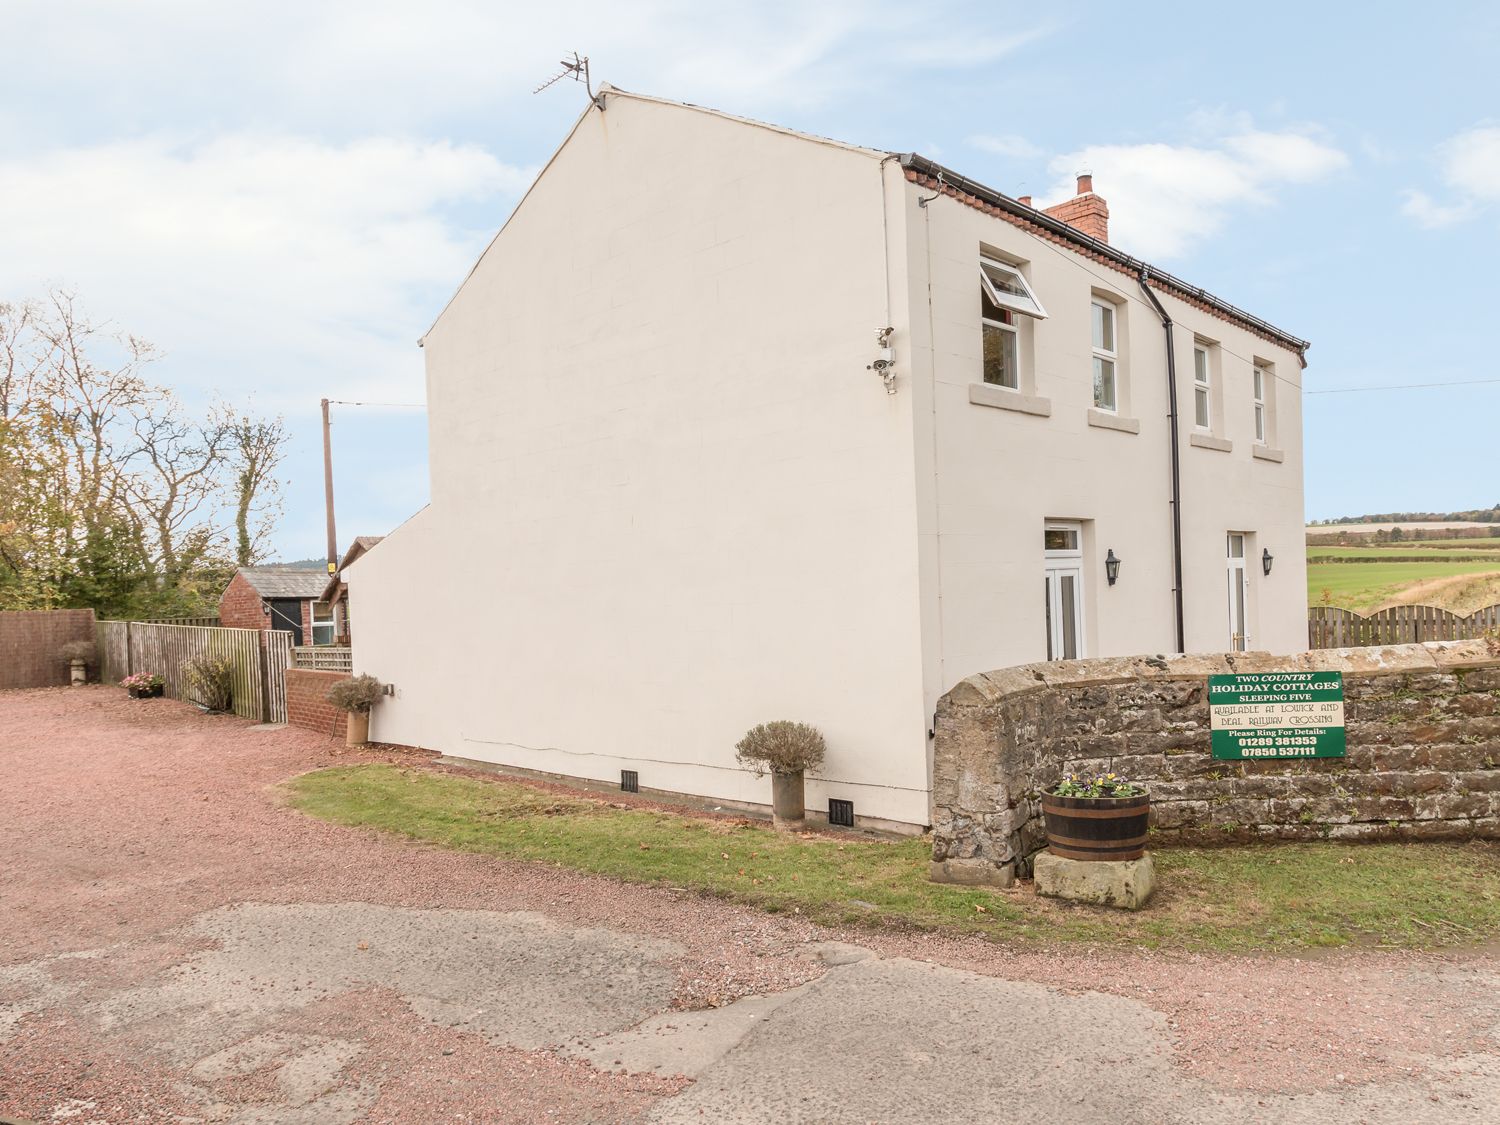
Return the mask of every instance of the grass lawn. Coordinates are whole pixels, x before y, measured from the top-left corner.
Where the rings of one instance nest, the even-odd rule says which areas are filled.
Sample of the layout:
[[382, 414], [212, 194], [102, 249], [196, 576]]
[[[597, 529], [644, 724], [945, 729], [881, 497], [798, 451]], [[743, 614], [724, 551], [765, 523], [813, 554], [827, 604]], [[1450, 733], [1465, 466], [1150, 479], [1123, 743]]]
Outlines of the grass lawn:
[[1134, 914], [1040, 900], [1026, 884], [1006, 891], [936, 885], [926, 879], [930, 845], [923, 839], [892, 841], [824, 835], [789, 837], [764, 825], [613, 805], [600, 797], [565, 795], [515, 781], [455, 776], [420, 767], [360, 765], [311, 772], [286, 783], [293, 806], [328, 821], [390, 832], [443, 847], [552, 864], [633, 882], [682, 888], [825, 923], [982, 933], [997, 940], [1049, 944], [1078, 942], [1246, 952], [1352, 945], [1401, 949], [1472, 943], [1500, 934], [1500, 852], [1488, 845], [1290, 845], [1273, 848], [1176, 849], [1154, 852], [1161, 890], [1149, 910]]
[[[1328, 596], [1327, 604], [1366, 613], [1398, 600], [1407, 600], [1402, 594], [1417, 585], [1469, 575], [1500, 574], [1500, 554], [1492, 560], [1483, 559], [1461, 562], [1432, 561], [1348, 562], [1314, 563], [1308, 566], [1308, 602], [1313, 606], [1325, 604], [1325, 590]], [[1423, 604], [1444, 605], [1444, 590], [1432, 591], [1430, 598], [1417, 598]]]

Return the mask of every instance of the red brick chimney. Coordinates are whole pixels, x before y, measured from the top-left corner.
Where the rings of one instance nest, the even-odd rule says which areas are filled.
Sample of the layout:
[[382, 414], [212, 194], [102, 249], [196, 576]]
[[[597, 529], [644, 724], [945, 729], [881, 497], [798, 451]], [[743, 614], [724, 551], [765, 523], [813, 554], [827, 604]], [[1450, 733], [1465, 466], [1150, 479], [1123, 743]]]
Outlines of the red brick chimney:
[[1108, 242], [1108, 209], [1105, 199], [1093, 193], [1092, 174], [1080, 174], [1077, 178], [1077, 195], [1072, 199], [1044, 209], [1044, 213], [1052, 216], [1101, 241]]

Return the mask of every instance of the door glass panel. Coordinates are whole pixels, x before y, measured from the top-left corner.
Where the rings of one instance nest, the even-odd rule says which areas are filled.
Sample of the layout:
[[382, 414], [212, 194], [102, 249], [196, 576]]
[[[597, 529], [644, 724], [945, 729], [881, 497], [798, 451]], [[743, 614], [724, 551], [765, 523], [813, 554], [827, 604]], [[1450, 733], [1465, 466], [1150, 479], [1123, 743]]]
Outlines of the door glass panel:
[[1077, 594], [1077, 576], [1072, 573], [1060, 574], [1060, 592], [1062, 636], [1062, 659], [1076, 659], [1078, 655], [1078, 617]]
[[1243, 568], [1239, 568], [1232, 573], [1232, 580], [1234, 603], [1234, 619], [1235, 623], [1234, 638], [1236, 651], [1244, 651], [1246, 647], [1245, 612], [1245, 585]]
[[1056, 659], [1054, 650], [1052, 605], [1053, 597], [1053, 576], [1049, 573], [1044, 580], [1044, 596], [1046, 631], [1046, 648], [1048, 661]]

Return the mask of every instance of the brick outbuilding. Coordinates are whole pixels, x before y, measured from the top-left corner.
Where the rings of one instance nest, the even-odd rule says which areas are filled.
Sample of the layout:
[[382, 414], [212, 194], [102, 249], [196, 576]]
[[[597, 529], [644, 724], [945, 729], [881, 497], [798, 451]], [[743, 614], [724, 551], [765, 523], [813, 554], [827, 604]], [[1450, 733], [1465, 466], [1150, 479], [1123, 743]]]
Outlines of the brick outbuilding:
[[294, 644], [332, 643], [334, 630], [330, 607], [320, 599], [329, 576], [320, 570], [281, 566], [239, 567], [221, 597], [219, 608], [220, 621], [223, 627], [286, 630], [294, 633]]

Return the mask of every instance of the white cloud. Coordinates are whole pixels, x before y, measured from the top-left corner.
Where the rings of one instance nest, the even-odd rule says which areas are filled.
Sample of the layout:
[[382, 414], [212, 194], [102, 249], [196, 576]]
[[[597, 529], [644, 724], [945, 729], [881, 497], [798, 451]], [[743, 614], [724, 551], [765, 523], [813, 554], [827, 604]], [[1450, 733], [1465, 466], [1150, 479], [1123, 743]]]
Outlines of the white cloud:
[[1020, 160], [1034, 159], [1041, 155], [1042, 150], [1025, 138], [1016, 134], [1007, 134], [993, 135], [984, 134], [969, 137], [967, 143], [976, 149], [1004, 157]]
[[1402, 212], [1424, 228], [1435, 229], [1456, 224], [1471, 218], [1479, 209], [1472, 202], [1461, 202], [1454, 204], [1441, 204], [1424, 192], [1413, 189], [1403, 192]]
[[591, 56], [594, 81], [757, 115], [813, 105], [880, 80], [984, 67], [1051, 33], [1050, 21], [1007, 20], [1009, 29], [956, 36], [948, 31], [959, 18], [972, 25], [970, 9], [951, 0], [916, 7], [893, 0], [761, 0], [757, 3], [703, 5], [685, 0], [575, 0], [527, 5], [480, 0], [324, 0], [263, 0], [256, 4], [206, 4], [199, 0], [71, 0], [7, 0], [5, 29], [8, 41], [27, 44], [0, 73], [0, 132], [42, 136], [50, 125], [75, 127], [80, 103], [95, 121], [117, 129], [146, 120], [173, 122], [210, 112], [233, 128], [296, 116], [303, 129], [415, 130], [459, 117], [492, 121], [504, 113], [508, 132], [519, 132], [528, 117], [550, 118], [556, 106], [583, 107], [555, 90], [528, 104], [530, 90], [558, 69], [557, 60], [575, 48]]
[[531, 176], [477, 147], [376, 138], [335, 146], [300, 137], [236, 133], [197, 143], [156, 137], [0, 160], [0, 210], [18, 219], [0, 226], [0, 292], [13, 299], [37, 294], [50, 283], [76, 287], [88, 308], [167, 348], [172, 381], [204, 391], [258, 389], [263, 405], [275, 407], [295, 395], [390, 389], [421, 370], [413, 342], [471, 263], [488, 232], [466, 230], [451, 213], [467, 201], [487, 200], [485, 227], [492, 228]]
[[1111, 242], [1145, 257], [1172, 258], [1186, 253], [1197, 242], [1218, 232], [1235, 208], [1273, 204], [1277, 188], [1320, 181], [1348, 166], [1348, 157], [1341, 151], [1303, 129], [1274, 132], [1254, 129], [1245, 118], [1194, 118], [1200, 133], [1217, 124], [1237, 130], [1191, 144], [1154, 143], [1092, 146], [1052, 159], [1048, 170], [1057, 178], [1041, 205], [1051, 205], [1073, 196], [1077, 172], [1092, 171], [1096, 190], [1107, 199], [1110, 207]]
[[1438, 147], [1441, 179], [1451, 194], [1451, 202], [1441, 203], [1425, 192], [1411, 188], [1403, 193], [1402, 212], [1425, 228], [1437, 228], [1455, 224], [1473, 217], [1500, 200], [1500, 126], [1479, 126], [1452, 137]]

